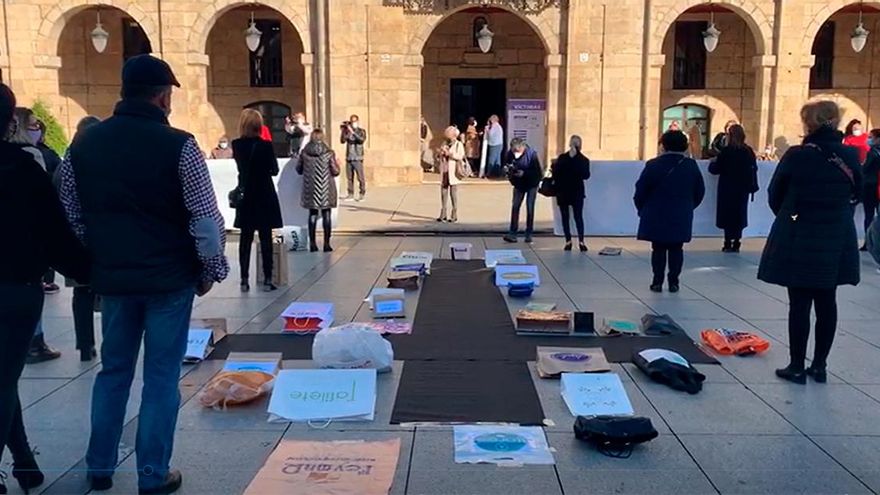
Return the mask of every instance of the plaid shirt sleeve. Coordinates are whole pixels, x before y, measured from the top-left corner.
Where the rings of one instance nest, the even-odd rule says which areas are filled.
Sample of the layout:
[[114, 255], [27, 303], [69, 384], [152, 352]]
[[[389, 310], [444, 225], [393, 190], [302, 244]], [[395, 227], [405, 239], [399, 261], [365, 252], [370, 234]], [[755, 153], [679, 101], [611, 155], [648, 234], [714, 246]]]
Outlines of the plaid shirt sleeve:
[[225, 254], [226, 238], [224, 220], [218, 208], [214, 191], [204, 156], [194, 139], [190, 138], [183, 147], [180, 158], [179, 173], [182, 185], [185, 205], [190, 214], [190, 223], [189, 230], [194, 239], [199, 259], [202, 265], [202, 281], [222, 282], [228, 275], [229, 267]]
[[82, 220], [82, 215], [81, 206], [76, 185], [75, 175], [71, 161], [69, 150], [65, 154], [61, 165], [57, 173], [60, 174], [60, 199], [64, 208], [68, 222], [71, 226], [76, 236], [81, 242], [85, 243], [85, 226]]

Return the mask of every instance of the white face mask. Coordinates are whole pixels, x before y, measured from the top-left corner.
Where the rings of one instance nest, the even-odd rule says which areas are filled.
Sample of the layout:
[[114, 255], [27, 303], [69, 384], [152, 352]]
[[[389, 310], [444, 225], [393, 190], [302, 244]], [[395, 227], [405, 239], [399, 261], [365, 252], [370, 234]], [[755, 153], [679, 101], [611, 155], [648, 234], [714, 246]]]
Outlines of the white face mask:
[[226, 149], [228, 145], [228, 143], [226, 142], [220, 142], [219, 144], [219, 148], [222, 149]]
[[522, 151], [515, 151], [513, 154], [516, 159], [519, 159], [525, 153]]
[[352, 122], [351, 125], [353, 129], [358, 129], [359, 127], [359, 122]]
[[860, 136], [863, 134], [863, 130], [861, 129], [853, 129], [852, 134], [855, 136]]

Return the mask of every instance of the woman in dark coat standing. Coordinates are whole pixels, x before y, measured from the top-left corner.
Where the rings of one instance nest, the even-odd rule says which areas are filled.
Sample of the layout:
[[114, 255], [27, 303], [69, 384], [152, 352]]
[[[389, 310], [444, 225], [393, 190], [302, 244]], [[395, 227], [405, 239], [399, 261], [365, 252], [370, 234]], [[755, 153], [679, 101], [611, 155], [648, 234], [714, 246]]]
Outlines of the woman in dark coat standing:
[[[864, 225], [864, 229], [867, 239], [867, 232], [876, 215], [878, 206], [880, 206], [880, 196], [878, 196], [878, 189], [880, 189], [880, 129], [872, 129], [869, 134], [868, 143], [870, 147], [867, 157], [862, 167], [863, 183], [861, 200], [863, 204], [865, 217]], [[865, 243], [860, 250], [867, 251], [867, 245]]]
[[705, 185], [697, 163], [686, 155], [688, 148], [688, 139], [682, 131], [668, 131], [660, 138], [664, 153], [647, 163], [636, 185], [634, 200], [640, 218], [638, 239], [652, 242], [652, 258], [653, 280], [650, 287], [653, 292], [661, 292], [668, 260], [669, 270], [668, 274], [669, 292], [679, 292], [679, 279], [683, 264], [683, 244], [691, 241], [694, 211], [701, 203], [705, 194]]
[[560, 155], [551, 167], [552, 178], [566, 242], [564, 246], [564, 251], [572, 251], [572, 243], [570, 227], [571, 210], [573, 210], [573, 216], [578, 235], [580, 252], [587, 252], [588, 249], [584, 242], [584, 228], [583, 211], [585, 195], [585, 182], [591, 176], [589, 159], [581, 153], [582, 139], [574, 134], [570, 139], [570, 150]]
[[264, 281], [263, 291], [269, 292], [278, 289], [273, 283], [272, 229], [283, 227], [279, 202], [272, 177], [278, 175], [279, 169], [272, 143], [263, 140], [260, 135], [264, 120], [258, 111], [251, 109], [244, 109], [240, 118], [240, 137], [232, 142], [233, 156], [236, 162], [239, 176], [239, 185], [243, 191], [242, 201], [236, 210], [234, 226], [240, 230], [239, 258], [241, 273], [241, 289], [244, 293], [250, 290], [249, 279], [250, 255], [255, 232], [259, 234]]
[[[803, 145], [792, 147], [779, 162], [768, 190], [770, 207], [776, 216], [760, 262], [758, 278], [765, 282], [787, 287], [789, 298], [789, 333], [791, 362], [788, 367], [775, 371], [780, 378], [800, 384], [805, 383], [808, 374], [818, 382], [825, 382], [827, 360], [836, 330], [837, 320], [836, 289], [838, 285], [857, 285], [860, 280], [860, 263], [856, 230], [852, 217], [852, 201], [861, 191], [861, 174], [856, 150], [841, 143], [842, 134], [836, 130], [840, 120], [839, 106], [829, 100], [805, 105], [801, 112], [806, 134]], [[816, 338], [814, 359], [809, 370], [805, 370], [805, 360], [810, 329], [811, 310], [814, 305], [816, 316]]]
[[309, 211], [309, 226], [310, 252], [318, 251], [316, 236], [317, 220], [320, 212], [322, 219], [324, 242], [323, 250], [330, 253], [333, 249], [330, 244], [332, 225], [331, 209], [337, 207], [338, 201], [338, 195], [335, 178], [341, 173], [335, 154], [325, 143], [325, 137], [322, 130], [318, 129], [311, 133], [311, 140], [302, 151], [297, 167], [297, 172], [303, 176], [303, 186], [301, 200], [301, 206]]
[[722, 251], [734, 253], [740, 252], [742, 233], [748, 223], [748, 203], [749, 195], [757, 191], [757, 163], [755, 153], [745, 142], [745, 131], [740, 125], [735, 124], [728, 128], [726, 146], [722, 148], [716, 159], [709, 164], [709, 173], [719, 176], [717, 193], [716, 226], [724, 231], [725, 239]]

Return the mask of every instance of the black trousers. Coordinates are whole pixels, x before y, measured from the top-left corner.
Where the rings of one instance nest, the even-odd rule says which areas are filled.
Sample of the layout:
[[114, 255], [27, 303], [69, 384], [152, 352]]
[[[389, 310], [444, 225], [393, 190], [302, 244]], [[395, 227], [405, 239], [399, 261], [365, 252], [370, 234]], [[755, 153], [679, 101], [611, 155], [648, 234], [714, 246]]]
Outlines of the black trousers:
[[94, 317], [96, 294], [87, 286], [73, 287], [72, 311], [73, 310], [76, 343], [76, 350], [87, 350], [95, 347]]
[[738, 241], [742, 239], [743, 229], [724, 229], [725, 241]]
[[866, 233], [876, 215], [878, 207], [880, 203], [878, 200], [876, 192], [872, 194], [865, 194], [863, 200], [863, 205], [865, 214], [864, 229]]
[[24, 426], [18, 391], [18, 382], [25, 364], [25, 359], [38, 321], [41, 315], [44, 295], [42, 288], [38, 283], [31, 285], [0, 285], [0, 456], [5, 445], [11, 451], [15, 462], [25, 461], [32, 458]]
[[364, 196], [366, 189], [366, 185], [364, 173], [364, 164], [362, 160], [349, 160], [347, 163], [347, 191], [349, 196], [353, 196], [355, 191], [354, 188], [354, 181], [356, 175], [357, 177], [360, 195]]
[[816, 317], [815, 330], [815, 347], [813, 365], [820, 368], [824, 368], [836, 333], [837, 319], [836, 288], [828, 289], [817, 289], [789, 288], [789, 334], [791, 365], [797, 369], [803, 369], [807, 350], [807, 345], [810, 333], [811, 308], [815, 308]]
[[584, 198], [579, 198], [574, 200], [571, 204], [558, 205], [560, 210], [560, 214], [565, 238], [566, 242], [571, 241], [570, 221], [571, 215], [571, 210], [573, 210], [573, 217], [578, 235], [578, 238], [581, 243], [584, 241], [584, 225], [583, 212]]
[[668, 279], [671, 284], [678, 284], [683, 265], [683, 243], [664, 243], [652, 242], [652, 255], [651, 259], [653, 272], [653, 285], [658, 285], [663, 283], [666, 273], [668, 260]]
[[272, 281], [273, 264], [272, 253], [272, 228], [264, 229], [241, 229], [239, 249], [239, 258], [241, 274], [241, 278], [244, 282], [249, 279], [250, 258], [251, 248], [254, 240], [255, 230], [259, 235], [264, 280], [268, 282]]
[[309, 209], [309, 236], [311, 247], [313, 248], [317, 246], [316, 237], [317, 222], [320, 211], [322, 219], [323, 235], [325, 247], [329, 245], [331, 234], [332, 224], [331, 209]]

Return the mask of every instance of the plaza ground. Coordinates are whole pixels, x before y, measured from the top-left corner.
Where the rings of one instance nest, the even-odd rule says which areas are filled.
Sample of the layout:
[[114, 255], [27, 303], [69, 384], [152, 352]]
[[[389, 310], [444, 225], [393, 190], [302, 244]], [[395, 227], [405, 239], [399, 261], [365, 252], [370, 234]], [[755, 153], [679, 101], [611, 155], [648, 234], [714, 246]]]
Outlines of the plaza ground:
[[[785, 291], [756, 281], [756, 267], [763, 240], [748, 240], [741, 255], [720, 254], [718, 240], [700, 239], [688, 246], [681, 294], [649, 292], [649, 255], [646, 244], [629, 239], [589, 238], [590, 254], [564, 253], [557, 238], [542, 237], [531, 247], [521, 244], [527, 258], [541, 268], [544, 280], [534, 300], [555, 302], [563, 309], [577, 309], [636, 320], [647, 312], [670, 313], [695, 339], [704, 327], [726, 327], [756, 332], [773, 342], [770, 351], [764, 356], [720, 358], [722, 366], [699, 366], [708, 377], [702, 392], [693, 397], [650, 382], [631, 365], [613, 365], [623, 379], [637, 414], [651, 417], [662, 436], [637, 450], [630, 459], [607, 459], [573, 438], [572, 419], [559, 396], [558, 383], [534, 378], [548, 423], [547, 437], [555, 452], [556, 466], [504, 467], [453, 464], [451, 428], [403, 427], [388, 424], [404, 362], [397, 362], [393, 372], [379, 377], [376, 421], [370, 423], [332, 424], [324, 431], [305, 426], [267, 423], [266, 401], [224, 412], [203, 409], [194, 396], [223, 363], [219, 360], [185, 367], [179, 384], [183, 395], [173, 464], [184, 472], [183, 494], [240, 494], [281, 439], [402, 439], [402, 448], [392, 493], [398, 494], [711, 493], [868, 493], [880, 491], [880, 305], [880, 276], [867, 256], [863, 258], [863, 284], [839, 290], [840, 330], [829, 362], [829, 384], [800, 386], [777, 381], [772, 371], [787, 362]], [[373, 286], [382, 286], [388, 259], [404, 250], [427, 250], [446, 257], [449, 242], [473, 242], [478, 257], [484, 249], [502, 247], [499, 237], [382, 236], [337, 236], [334, 254], [290, 253], [290, 285], [273, 294], [239, 292], [237, 273], [196, 304], [194, 317], [226, 317], [231, 332], [272, 333], [280, 331], [279, 313], [293, 300], [333, 300], [338, 322], [369, 319], [369, 312], [362, 300]], [[69, 289], [46, 299], [45, 320], [47, 340], [65, 353], [56, 361], [26, 367], [20, 387], [28, 432], [48, 478], [40, 493], [86, 494], [83, 457], [88, 437], [90, 389], [100, 363], [80, 363], [74, 349]], [[136, 491], [133, 452], [142, 375], [139, 369], [127, 416], [114, 494]], [[622, 257], [600, 257], [595, 253], [603, 246], [623, 246]], [[286, 361], [284, 367], [309, 367], [308, 361]], [[410, 319], [417, 309], [414, 299], [406, 304]], [[234, 260], [237, 246], [232, 242], [227, 251]], [[8, 454], [1, 469], [10, 470]]]

